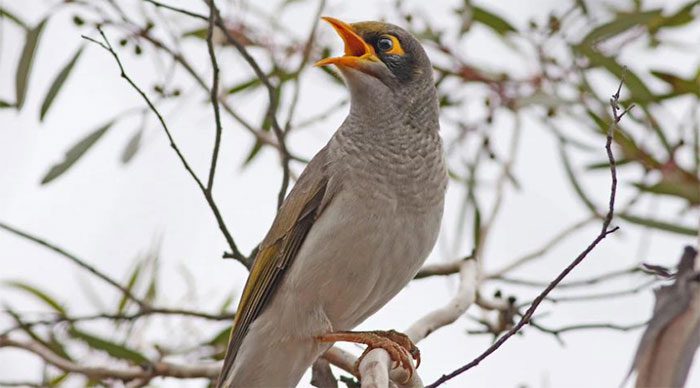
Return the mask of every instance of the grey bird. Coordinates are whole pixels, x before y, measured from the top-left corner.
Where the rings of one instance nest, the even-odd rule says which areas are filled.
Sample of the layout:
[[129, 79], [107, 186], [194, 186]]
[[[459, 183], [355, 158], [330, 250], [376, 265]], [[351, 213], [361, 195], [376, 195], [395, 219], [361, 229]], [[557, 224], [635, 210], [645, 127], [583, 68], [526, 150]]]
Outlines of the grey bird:
[[388, 23], [366, 22], [348, 24], [336, 19], [325, 17], [345, 43], [345, 56], [320, 60], [317, 66], [336, 65], [351, 93], [350, 113], [332, 138], [311, 160], [286, 198], [257, 254], [239, 304], [219, 383], [220, 387], [295, 387], [309, 366], [336, 341], [349, 341], [386, 349], [394, 361], [412, 371], [411, 356], [419, 362], [419, 353], [407, 337], [394, 331], [355, 332], [351, 330], [387, 303], [414, 277], [435, 244], [442, 219], [447, 178], [438, 119], [438, 100], [429, 59], [418, 40], [402, 28]]

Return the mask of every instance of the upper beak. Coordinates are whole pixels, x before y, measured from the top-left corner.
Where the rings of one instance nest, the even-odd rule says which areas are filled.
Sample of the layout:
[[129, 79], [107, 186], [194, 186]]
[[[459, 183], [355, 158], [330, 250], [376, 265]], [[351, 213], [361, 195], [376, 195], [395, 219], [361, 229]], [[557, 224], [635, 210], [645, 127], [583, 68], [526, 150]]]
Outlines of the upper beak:
[[368, 62], [377, 62], [379, 61], [373, 48], [362, 39], [354, 30], [350, 25], [337, 19], [329, 17], [322, 17], [322, 19], [330, 24], [335, 30], [345, 43], [344, 56], [327, 58], [321, 60], [315, 63], [315, 66], [323, 66], [333, 64], [340, 66], [355, 68], [362, 71], [368, 72]]

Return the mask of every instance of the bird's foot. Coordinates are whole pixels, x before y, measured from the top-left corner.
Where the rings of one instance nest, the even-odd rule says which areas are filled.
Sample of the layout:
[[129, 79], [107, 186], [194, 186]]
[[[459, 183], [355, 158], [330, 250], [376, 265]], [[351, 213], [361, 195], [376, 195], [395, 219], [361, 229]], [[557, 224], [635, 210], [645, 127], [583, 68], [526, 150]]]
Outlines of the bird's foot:
[[420, 364], [420, 351], [407, 335], [393, 330], [386, 331], [368, 331], [364, 332], [342, 331], [329, 333], [316, 337], [320, 342], [336, 342], [341, 341], [359, 343], [367, 345], [366, 349], [358, 359], [355, 366], [356, 373], [362, 360], [372, 349], [380, 348], [386, 350], [394, 364], [394, 368], [401, 366], [408, 371], [407, 379], [404, 383], [410, 381], [414, 369], [411, 362], [411, 358], [416, 361], [416, 369]]

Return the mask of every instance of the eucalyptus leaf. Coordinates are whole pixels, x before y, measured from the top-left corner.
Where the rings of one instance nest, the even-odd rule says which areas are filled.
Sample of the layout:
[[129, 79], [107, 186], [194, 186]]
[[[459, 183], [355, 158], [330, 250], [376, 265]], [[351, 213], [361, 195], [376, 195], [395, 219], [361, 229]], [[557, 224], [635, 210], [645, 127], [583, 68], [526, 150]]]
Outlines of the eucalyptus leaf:
[[83, 50], [83, 46], [81, 46], [66, 65], [60, 71], [50, 86], [42, 104], [40, 112], [40, 121], [43, 121], [44, 117], [51, 106], [55, 98], [58, 94], [74, 67]]
[[16, 104], [17, 108], [21, 109], [24, 103], [30, 78], [31, 70], [33, 66], [35, 55], [43, 29], [48, 19], [44, 19], [35, 27], [26, 31], [25, 38], [25, 44], [20, 57], [15, 76]]
[[629, 222], [651, 228], [688, 236], [697, 236], [698, 232], [696, 228], [691, 227], [654, 219], [635, 215], [627, 213], [616, 214], [616, 216]]
[[128, 164], [133, 158], [136, 154], [140, 148], [141, 142], [143, 136], [144, 128], [139, 128], [132, 136], [129, 140], [121, 155], [120, 159], [123, 164]]
[[43, 185], [52, 181], [64, 173], [88, 151], [104, 134], [113, 124], [114, 120], [97, 129], [82, 139], [68, 150], [65, 154], [64, 159], [60, 162], [52, 166], [42, 179], [41, 184]]
[[5, 281], [1, 283], [10, 288], [23, 291], [33, 296], [41, 301], [50, 307], [54, 310], [62, 315], [66, 314], [65, 308], [57, 301], [46, 292], [36, 287], [26, 283], [19, 281]]
[[482, 24], [493, 30], [495, 32], [500, 35], [505, 35], [517, 31], [510, 23], [498, 15], [478, 6], [472, 6], [471, 8], [473, 20]]
[[69, 334], [75, 338], [82, 341], [91, 348], [105, 352], [111, 356], [118, 359], [128, 360], [136, 364], [141, 365], [148, 364], [149, 360], [144, 355], [137, 351], [111, 341], [86, 332], [75, 327], [71, 327], [69, 330]]

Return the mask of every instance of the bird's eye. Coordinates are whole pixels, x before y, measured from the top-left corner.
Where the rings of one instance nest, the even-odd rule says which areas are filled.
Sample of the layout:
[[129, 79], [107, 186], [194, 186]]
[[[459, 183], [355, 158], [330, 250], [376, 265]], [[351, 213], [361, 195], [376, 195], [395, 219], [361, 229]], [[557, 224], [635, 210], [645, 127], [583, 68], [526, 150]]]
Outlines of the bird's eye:
[[376, 44], [378, 49], [383, 52], [390, 51], [393, 47], [393, 40], [388, 37], [383, 37], [378, 40]]

